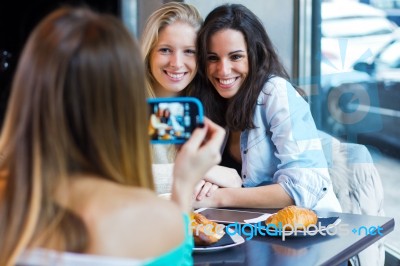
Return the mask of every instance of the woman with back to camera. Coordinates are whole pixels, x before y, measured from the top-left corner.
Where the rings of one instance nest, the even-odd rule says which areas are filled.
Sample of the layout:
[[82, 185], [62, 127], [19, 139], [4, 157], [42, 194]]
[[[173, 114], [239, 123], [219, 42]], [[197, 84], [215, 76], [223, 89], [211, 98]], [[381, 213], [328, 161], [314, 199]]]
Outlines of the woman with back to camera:
[[139, 48], [129, 32], [118, 19], [109, 15], [101, 15], [87, 9], [61, 8], [48, 15], [33, 31], [23, 51], [15, 76], [5, 122], [0, 140], [2, 183], [6, 184], [0, 192], [0, 265], [45, 265], [63, 264], [83, 254], [100, 255], [89, 258], [101, 259], [102, 265], [114, 265], [118, 262], [128, 262], [132, 265], [192, 265], [193, 238], [189, 232], [189, 213], [194, 186], [208, 169], [220, 161], [220, 147], [224, 137], [224, 130], [207, 119], [204, 128], [198, 128], [180, 150], [175, 161], [172, 201], [159, 199], [154, 192], [150, 161], [149, 139], [146, 126], [148, 116], [142, 111], [147, 107], [143, 81], [144, 72]]
[[341, 211], [340, 205], [333, 192], [326, 162], [317, 130], [308, 105], [290, 83], [288, 75], [274, 50], [273, 45], [259, 19], [246, 7], [234, 3], [216, 7], [206, 18], [197, 38], [199, 80], [192, 93], [203, 102], [206, 114], [216, 123], [227, 128], [229, 132], [221, 164], [230, 167], [236, 168], [242, 177], [244, 188], [220, 188], [204, 199], [195, 203], [196, 207], [223, 206], [246, 207], [283, 207], [294, 204], [317, 210]]
[[[144, 27], [141, 39], [141, 43], [145, 66], [146, 88], [148, 97], [174, 97], [185, 96], [192, 85], [192, 82], [197, 73], [196, 52], [196, 35], [202, 24], [202, 19], [197, 9], [190, 4], [174, 2], [164, 4], [150, 15]], [[153, 167], [156, 189], [158, 193], [166, 193], [170, 192], [172, 180], [168, 174], [172, 169], [176, 154], [176, 147], [173, 145], [158, 144], [152, 146]], [[197, 186], [195, 194], [200, 199], [220, 186], [225, 187], [240, 187], [242, 183], [239, 174], [233, 169], [219, 166], [215, 166], [206, 174], [204, 179], [200, 181]], [[200, 194], [197, 192], [202, 189]]]

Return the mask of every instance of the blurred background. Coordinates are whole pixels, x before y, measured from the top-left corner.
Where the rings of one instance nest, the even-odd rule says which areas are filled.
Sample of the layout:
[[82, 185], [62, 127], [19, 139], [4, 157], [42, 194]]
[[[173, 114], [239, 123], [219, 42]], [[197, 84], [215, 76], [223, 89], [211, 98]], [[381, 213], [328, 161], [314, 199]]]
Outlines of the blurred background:
[[[338, 0], [334, 1], [290, 0], [270, 1], [256, 0], [238, 1], [216, 0], [212, 1], [196, 0], [182, 1], [195, 5], [204, 17], [215, 7], [224, 3], [240, 3], [246, 6], [259, 16], [294, 82], [307, 92], [314, 118], [319, 128], [346, 141], [360, 143], [366, 145], [372, 153], [384, 186], [386, 215], [395, 217], [397, 224], [400, 220], [399, 210], [400, 196], [397, 191], [400, 186], [400, 139], [400, 0]], [[30, 32], [40, 19], [52, 10], [63, 4], [74, 5], [85, 4], [99, 11], [110, 13], [122, 19], [135, 37], [140, 37], [143, 26], [149, 14], [162, 4], [171, 1], [161, 0], [41, 0], [33, 1], [15, 0], [0, 2], [0, 125], [2, 127], [13, 74], [22, 48]], [[394, 232], [386, 237], [387, 265], [400, 265], [400, 229], [398, 225]]]

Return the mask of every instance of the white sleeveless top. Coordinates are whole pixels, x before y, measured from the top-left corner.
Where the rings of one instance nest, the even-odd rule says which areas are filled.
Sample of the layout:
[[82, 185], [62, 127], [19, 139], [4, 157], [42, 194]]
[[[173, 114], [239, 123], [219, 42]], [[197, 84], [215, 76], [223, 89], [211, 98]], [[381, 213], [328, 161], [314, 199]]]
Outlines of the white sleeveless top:
[[25, 251], [19, 258], [16, 265], [26, 266], [30, 265], [35, 266], [43, 266], [47, 265], [58, 266], [94, 266], [92, 265], [101, 266], [129, 266], [142, 265], [148, 261], [146, 260], [140, 260], [123, 258], [106, 256], [94, 255], [81, 254], [68, 252], [58, 252], [53, 250], [43, 249], [34, 249]]

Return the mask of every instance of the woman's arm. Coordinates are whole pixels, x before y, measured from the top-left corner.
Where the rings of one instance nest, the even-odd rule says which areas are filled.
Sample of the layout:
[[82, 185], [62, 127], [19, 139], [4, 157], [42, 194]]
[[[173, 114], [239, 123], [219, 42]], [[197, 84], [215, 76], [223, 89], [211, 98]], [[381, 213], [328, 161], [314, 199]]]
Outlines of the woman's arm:
[[178, 153], [175, 162], [173, 173], [174, 178], [172, 188], [172, 194], [171, 199], [176, 202], [183, 212], [190, 212], [192, 208], [192, 198], [195, 186], [203, 177], [208, 170], [213, 166], [219, 163], [221, 159], [220, 150], [225, 134], [225, 131], [221, 127], [207, 119], [205, 119], [205, 127], [196, 129], [189, 140], [184, 144]]
[[210, 197], [206, 197], [201, 200], [194, 203], [194, 208], [207, 207], [223, 207], [254, 208], [280, 208], [295, 204], [293, 200], [280, 184], [273, 184], [265, 186], [246, 188], [222, 188], [215, 191]]
[[271, 140], [277, 150], [273, 154], [279, 161], [277, 169], [272, 178], [273, 183], [279, 183], [294, 201], [296, 205], [309, 208], [313, 208], [321, 198], [325, 195], [330, 183], [326, 159], [322, 147], [319, 134], [312, 116], [309, 106], [290, 84], [286, 81], [282, 79], [277, 78], [272, 82], [274, 85], [269, 92], [264, 111], [269, 126], [270, 124]]
[[235, 169], [218, 165], [217, 165], [213, 167], [205, 174], [204, 180], [214, 184], [220, 187], [230, 187], [234, 188], [241, 187], [242, 185], [242, 180], [241, 178]]
[[[228, 187], [237, 188], [242, 186], [242, 182], [241, 178], [235, 169], [217, 165], [211, 168], [205, 175], [203, 179], [196, 185], [194, 192], [194, 197], [199, 200], [203, 197], [207, 195], [208, 196], [219, 187]], [[157, 193], [164, 193], [169, 192], [173, 181], [173, 170], [174, 164], [153, 164], [152, 167], [153, 171], [154, 181]]]

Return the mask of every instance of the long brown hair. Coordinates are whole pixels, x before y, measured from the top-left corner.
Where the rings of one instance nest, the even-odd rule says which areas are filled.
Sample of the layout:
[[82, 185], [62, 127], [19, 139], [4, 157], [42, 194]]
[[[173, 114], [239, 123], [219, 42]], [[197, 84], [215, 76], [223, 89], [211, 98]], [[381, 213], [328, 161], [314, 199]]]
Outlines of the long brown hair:
[[88, 244], [87, 230], [79, 217], [56, 202], [55, 193], [73, 174], [92, 174], [120, 184], [153, 188], [147, 128], [142, 125], [147, 124], [146, 107], [144, 84], [144, 72], [139, 47], [128, 31], [118, 19], [111, 16], [98, 14], [85, 8], [69, 8], [65, 7], [51, 13], [38, 25], [29, 38], [19, 63], [14, 79], [6, 119], [0, 139], [0, 151], [3, 155], [0, 165], [0, 171], [8, 172], [5, 192], [0, 210], [0, 265], [12, 265], [21, 252], [36, 238], [46, 239], [43, 232], [60, 234], [65, 240], [65, 250], [79, 252], [84, 251]]
[[[289, 80], [289, 76], [283, 66], [277, 54], [271, 41], [258, 17], [243, 5], [237, 4], [226, 4], [218, 7], [211, 11], [206, 17], [203, 25], [198, 34], [197, 42], [198, 58], [198, 75], [195, 79], [195, 85], [191, 93], [194, 96], [199, 98], [203, 103], [206, 115], [221, 126], [226, 126], [233, 130], [243, 130], [256, 127], [253, 123], [253, 114], [257, 103], [257, 99], [265, 83], [273, 76], [279, 76]], [[247, 47], [249, 66], [248, 76], [235, 96], [231, 99], [227, 100], [220, 96], [208, 79], [207, 74], [207, 63], [210, 39], [215, 33], [226, 29], [232, 29], [240, 32], [243, 34]]]

